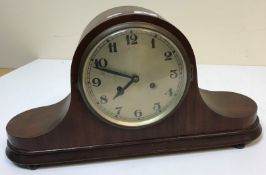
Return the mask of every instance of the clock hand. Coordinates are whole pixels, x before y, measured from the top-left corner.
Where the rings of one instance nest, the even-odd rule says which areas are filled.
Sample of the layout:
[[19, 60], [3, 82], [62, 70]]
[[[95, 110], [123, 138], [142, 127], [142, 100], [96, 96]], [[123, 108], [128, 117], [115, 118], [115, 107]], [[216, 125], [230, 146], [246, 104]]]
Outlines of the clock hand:
[[112, 74], [122, 76], [123, 77], [132, 79], [132, 76], [129, 76], [129, 75], [118, 72], [108, 69], [102, 68], [97, 66], [93, 67], [95, 68], [102, 71]]
[[112, 98], [114, 99], [119, 96], [123, 95], [124, 93], [124, 88], [123, 88], [120, 86], [117, 87], [117, 92], [115, 96]]
[[135, 83], [139, 81], [139, 76], [135, 75], [133, 75], [131, 79], [124, 87], [118, 86], [117, 88], [117, 92], [115, 96], [112, 98], [114, 99], [119, 96], [123, 95], [125, 90], [133, 83]]

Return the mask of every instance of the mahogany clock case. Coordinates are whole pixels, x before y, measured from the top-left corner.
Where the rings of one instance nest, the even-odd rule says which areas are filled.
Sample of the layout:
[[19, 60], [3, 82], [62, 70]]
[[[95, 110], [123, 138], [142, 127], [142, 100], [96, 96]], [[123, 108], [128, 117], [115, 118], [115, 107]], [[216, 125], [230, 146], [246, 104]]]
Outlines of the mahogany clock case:
[[[195, 59], [193, 51], [186, 37], [175, 27], [163, 19], [153, 12], [139, 7], [119, 7], [107, 11], [96, 17], [85, 29], [73, 58], [71, 69], [71, 92], [66, 98], [54, 105], [32, 109], [17, 115], [9, 121], [6, 128], [8, 137], [6, 152], [8, 158], [16, 164], [21, 166], [32, 167], [65, 163], [106, 159], [123, 157], [193, 150], [231, 146], [245, 144], [257, 138], [261, 132], [261, 128], [257, 114], [257, 105], [253, 100], [245, 96], [231, 92], [215, 92], [199, 89], [197, 82], [197, 72]], [[191, 80], [182, 102], [169, 117], [153, 125], [141, 128], [133, 129], [127, 129], [111, 125], [101, 120], [88, 108], [83, 99], [78, 85], [80, 65], [86, 48], [96, 36], [113, 26], [129, 22], [142, 22], [149, 24], [156, 25], [163, 28], [169, 32], [183, 45], [186, 62], [191, 66]]]

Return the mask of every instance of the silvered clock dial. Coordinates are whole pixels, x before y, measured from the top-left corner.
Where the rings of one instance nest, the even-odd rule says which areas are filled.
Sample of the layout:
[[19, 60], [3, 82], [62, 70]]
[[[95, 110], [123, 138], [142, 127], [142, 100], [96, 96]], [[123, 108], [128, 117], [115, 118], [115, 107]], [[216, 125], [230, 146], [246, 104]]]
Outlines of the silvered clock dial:
[[188, 80], [187, 66], [179, 47], [175, 42], [168, 38], [171, 34], [162, 29], [140, 23], [130, 23], [125, 25], [116, 26], [104, 32], [104, 34], [97, 38], [93, 45], [87, 48], [87, 52], [84, 56], [84, 64], [82, 64], [81, 83], [81, 89], [88, 106], [101, 118], [116, 125], [128, 127], [137, 127], [152, 124], [164, 118], [175, 109], [184, 95], [187, 85]]

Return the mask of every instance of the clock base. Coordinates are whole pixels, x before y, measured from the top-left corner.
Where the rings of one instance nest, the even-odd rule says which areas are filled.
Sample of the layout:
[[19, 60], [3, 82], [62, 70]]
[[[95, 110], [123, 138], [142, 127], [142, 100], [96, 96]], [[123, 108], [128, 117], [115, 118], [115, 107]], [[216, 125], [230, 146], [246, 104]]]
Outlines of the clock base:
[[239, 148], [235, 145], [245, 145], [259, 136], [262, 131], [258, 117], [253, 125], [246, 129], [238, 130], [230, 132], [225, 132], [206, 134], [183, 136], [167, 138], [136, 141], [112, 144], [101, 145], [86, 147], [82, 147], [63, 149], [47, 150], [35, 152], [20, 150], [16, 149], [8, 142], [6, 150], [6, 153], [9, 159], [19, 166], [30, 169], [35, 169], [40, 166], [44, 166], [67, 163], [71, 163], [87, 161], [93, 161], [109, 159], [129, 157], [135, 156], [177, 152], [224, 147], [228, 147], [232, 146]]

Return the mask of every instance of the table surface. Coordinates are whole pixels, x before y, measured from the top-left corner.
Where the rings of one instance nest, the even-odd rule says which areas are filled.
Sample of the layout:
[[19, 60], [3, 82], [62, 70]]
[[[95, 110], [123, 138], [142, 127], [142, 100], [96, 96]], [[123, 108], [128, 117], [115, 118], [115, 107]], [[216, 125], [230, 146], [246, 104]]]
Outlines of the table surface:
[[[5, 150], [7, 137], [5, 127], [8, 121], [14, 116], [26, 110], [37, 107], [54, 103], [64, 98], [70, 91], [70, 72], [71, 60], [60, 60], [38, 59], [0, 78], [0, 116], [1, 120], [0, 125], [0, 172], [4, 175], [20, 175], [37, 173], [47, 175], [60, 173], [65, 175], [82, 174], [88, 173], [93, 174], [116, 174], [114, 175], [125, 174], [179, 174], [184, 175], [188, 174], [207, 175], [232, 175], [249, 175], [264, 174], [266, 171], [266, 142], [262, 135], [243, 149], [226, 148], [192, 152], [186, 153], [177, 153], [165, 155], [150, 156], [115, 160], [50, 167], [40, 168], [34, 171], [29, 170], [16, 167], [5, 155]], [[266, 67], [252, 66], [202, 65], [198, 65], [198, 77], [199, 85], [202, 89], [232, 91], [241, 93], [250, 97], [256, 101], [258, 105], [258, 112], [263, 130], [265, 129], [266, 111]]]

